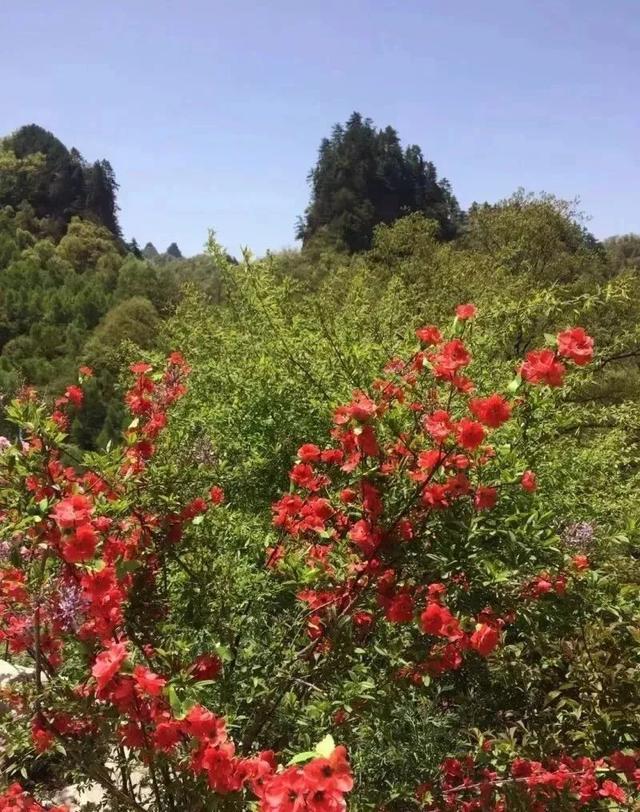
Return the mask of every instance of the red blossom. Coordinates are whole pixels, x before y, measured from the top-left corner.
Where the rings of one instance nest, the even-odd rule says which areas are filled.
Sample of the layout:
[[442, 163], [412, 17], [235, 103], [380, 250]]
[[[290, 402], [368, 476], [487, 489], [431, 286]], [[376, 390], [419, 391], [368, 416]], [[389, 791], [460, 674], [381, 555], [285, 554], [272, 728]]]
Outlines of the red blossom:
[[321, 458], [321, 451], [319, 447], [308, 442], [299, 448], [297, 454], [299, 460], [304, 463], [310, 463], [319, 462]]
[[72, 403], [78, 409], [82, 404], [84, 399], [84, 393], [80, 386], [74, 385], [70, 385], [65, 391], [65, 396], [71, 404]]
[[500, 637], [498, 629], [494, 626], [483, 623], [477, 625], [475, 630], [470, 637], [469, 642], [472, 648], [481, 655], [487, 657], [497, 647]]
[[438, 345], [442, 340], [442, 335], [439, 329], [433, 325], [428, 325], [416, 330], [416, 336], [423, 344], [430, 345]]
[[127, 657], [127, 645], [123, 642], [118, 643], [112, 643], [108, 648], [97, 655], [93, 666], [91, 672], [97, 683], [98, 690], [102, 691], [117, 674]]
[[594, 340], [580, 327], [575, 327], [561, 332], [557, 335], [558, 355], [571, 359], [577, 366], [582, 366], [587, 364], [592, 360], [594, 352]]
[[465, 304], [461, 304], [456, 307], [456, 316], [461, 320], [467, 320], [473, 318], [477, 313], [477, 309], [475, 305], [471, 303], [467, 303]]
[[481, 424], [475, 421], [464, 418], [458, 422], [456, 432], [458, 441], [461, 446], [468, 450], [474, 450], [481, 445], [485, 438], [485, 430]]
[[526, 470], [522, 475], [521, 480], [521, 486], [524, 491], [531, 493], [537, 491], [537, 480], [536, 476], [534, 472], [530, 470]]
[[198, 656], [190, 667], [189, 672], [195, 681], [214, 680], [220, 675], [222, 667], [222, 661], [216, 654], [203, 654]]
[[211, 502], [215, 505], [220, 505], [224, 500], [225, 496], [224, 492], [222, 488], [218, 486], [214, 486], [209, 490], [209, 495]]
[[133, 678], [142, 693], [152, 697], [156, 697], [161, 695], [166, 684], [166, 680], [145, 667], [141, 665], [136, 665], [133, 671]]
[[479, 511], [482, 510], [492, 509], [495, 505], [497, 500], [497, 492], [496, 488], [487, 486], [479, 486], [476, 490], [474, 497], [474, 508]]
[[497, 392], [487, 397], [472, 399], [468, 405], [473, 414], [485, 425], [492, 428], [497, 428], [507, 421], [511, 415], [511, 407], [505, 398]]
[[552, 387], [560, 387], [563, 383], [566, 372], [566, 368], [561, 362], [557, 360], [555, 353], [549, 349], [529, 351], [526, 356], [520, 370], [523, 379], [533, 384], [546, 384]]

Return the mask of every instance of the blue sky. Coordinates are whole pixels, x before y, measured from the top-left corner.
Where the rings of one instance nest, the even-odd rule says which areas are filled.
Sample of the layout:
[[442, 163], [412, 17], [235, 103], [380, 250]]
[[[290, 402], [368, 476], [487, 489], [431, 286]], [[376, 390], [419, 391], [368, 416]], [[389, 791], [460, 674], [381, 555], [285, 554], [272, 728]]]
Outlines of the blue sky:
[[91, 159], [109, 158], [120, 184], [121, 221], [126, 237], [153, 241], [161, 251], [173, 239], [189, 254], [200, 250], [210, 225], [233, 254], [246, 244], [258, 253], [293, 244], [294, 222], [308, 201], [307, 172], [314, 163], [320, 139], [354, 110], [398, 131], [403, 143], [417, 143], [451, 184], [462, 205], [505, 197], [519, 187], [579, 199], [597, 237], [640, 230], [640, 0], [301, 0], [173, 0], [24, 0], [0, 3], [0, 75], [4, 77], [0, 107], [0, 134], [36, 121]]

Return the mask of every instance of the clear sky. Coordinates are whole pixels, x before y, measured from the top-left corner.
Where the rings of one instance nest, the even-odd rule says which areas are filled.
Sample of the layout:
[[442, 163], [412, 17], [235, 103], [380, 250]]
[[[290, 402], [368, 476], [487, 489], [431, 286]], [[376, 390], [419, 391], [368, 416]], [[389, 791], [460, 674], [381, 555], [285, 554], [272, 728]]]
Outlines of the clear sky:
[[498, 200], [520, 187], [579, 199], [597, 237], [640, 230], [640, 0], [260, 0], [0, 0], [0, 134], [34, 121], [53, 131], [67, 146], [76, 146], [87, 159], [109, 158], [120, 184], [121, 223], [126, 237], [153, 241], [161, 251], [174, 239], [188, 255], [200, 250], [210, 225], [233, 254], [244, 244], [258, 252], [293, 244], [294, 222], [308, 201], [307, 172], [314, 163], [320, 139], [355, 109], [381, 126], [394, 125], [404, 143], [417, 143], [449, 180], [463, 207], [475, 200]]

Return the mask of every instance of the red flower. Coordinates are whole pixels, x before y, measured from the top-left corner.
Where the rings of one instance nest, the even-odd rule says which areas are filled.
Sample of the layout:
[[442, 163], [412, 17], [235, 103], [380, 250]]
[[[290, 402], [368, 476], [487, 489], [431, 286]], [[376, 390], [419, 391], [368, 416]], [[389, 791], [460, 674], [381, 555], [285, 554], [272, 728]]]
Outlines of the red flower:
[[180, 740], [181, 736], [180, 723], [174, 720], [160, 721], [156, 726], [153, 736], [153, 743], [159, 749], [165, 752], [170, 752]]
[[65, 542], [62, 552], [64, 559], [70, 563], [77, 563], [91, 559], [94, 555], [97, 542], [97, 538], [94, 528], [89, 524], [83, 524], [76, 528], [74, 536]]
[[467, 303], [458, 305], [455, 312], [458, 319], [463, 320], [467, 320], [472, 318], [477, 314], [477, 309], [475, 305], [471, 303]]
[[579, 571], [585, 570], [589, 568], [590, 564], [588, 556], [581, 554], [577, 554], [572, 559], [572, 563], [575, 569]]
[[347, 407], [347, 414], [355, 420], [359, 422], [364, 422], [376, 414], [377, 407], [374, 401], [362, 392], [356, 392], [353, 400]]
[[202, 706], [200, 705], [195, 705], [190, 710], [185, 718], [188, 732], [195, 737], [201, 739], [205, 738], [209, 740], [213, 743], [222, 742], [226, 737], [226, 729], [224, 721]]
[[343, 462], [344, 454], [341, 449], [334, 449], [330, 448], [321, 451], [320, 459], [323, 463], [331, 465], [339, 465]]
[[[32, 724], [31, 729], [31, 736], [37, 752], [42, 753], [50, 749], [55, 739], [54, 734], [49, 730], [43, 727], [41, 723], [36, 719]], [[5, 807], [0, 806], [0, 810]]]
[[376, 549], [379, 539], [379, 533], [373, 529], [366, 520], [362, 519], [355, 523], [349, 532], [349, 539], [356, 544], [365, 555], [369, 555]]
[[486, 657], [495, 649], [499, 641], [499, 633], [498, 629], [485, 623], [477, 625], [475, 630], [469, 640], [471, 647], [480, 654]]
[[434, 372], [437, 377], [451, 380], [461, 368], [468, 365], [471, 361], [471, 356], [464, 344], [460, 339], [453, 339], [442, 346], [441, 350], [433, 358]]
[[197, 681], [210, 680], [215, 680], [218, 676], [222, 668], [222, 661], [217, 655], [211, 654], [204, 654], [197, 657], [189, 670], [192, 677]]
[[423, 344], [430, 345], [434, 345], [439, 344], [442, 340], [442, 336], [439, 329], [433, 325], [428, 325], [416, 330], [416, 336]]
[[386, 602], [385, 616], [391, 623], [406, 623], [413, 621], [414, 609], [414, 604], [411, 595], [407, 592], [399, 592]]
[[302, 779], [301, 771], [291, 767], [280, 773], [274, 775], [264, 788], [261, 808], [266, 812], [296, 812], [303, 810], [305, 805], [304, 796], [305, 786]]
[[557, 360], [554, 352], [548, 349], [530, 351], [526, 356], [520, 371], [523, 378], [530, 383], [535, 384], [543, 383], [553, 387], [558, 387], [563, 384], [566, 368], [561, 362]]
[[620, 803], [626, 803], [627, 799], [627, 796], [623, 789], [613, 781], [607, 779], [603, 781], [603, 783], [598, 793], [602, 797], [612, 798], [614, 800]]
[[485, 425], [493, 428], [497, 428], [509, 419], [511, 415], [511, 407], [507, 401], [502, 395], [496, 393], [484, 398], [476, 398], [471, 400], [469, 404], [470, 409], [475, 416]]
[[446, 593], [446, 588], [444, 584], [439, 582], [436, 582], [429, 585], [427, 592], [430, 601], [438, 603], [440, 602]]
[[91, 503], [89, 499], [82, 494], [75, 494], [59, 502], [55, 507], [52, 516], [58, 525], [63, 529], [70, 528], [87, 521], [91, 510]]
[[524, 491], [529, 492], [535, 492], [537, 489], [537, 480], [536, 476], [534, 472], [530, 470], [526, 470], [523, 474], [521, 478], [521, 486]]
[[166, 683], [166, 680], [141, 665], [136, 665], [133, 671], [133, 677], [136, 683], [142, 692], [150, 696], [160, 696]]
[[152, 370], [152, 365], [142, 362], [137, 362], [129, 366], [130, 371], [136, 375], [142, 375]]
[[347, 505], [354, 501], [358, 494], [351, 488], [343, 488], [340, 492], [340, 501]]
[[209, 492], [209, 496], [212, 504], [216, 505], [220, 505], [224, 500], [225, 496], [224, 492], [222, 488], [218, 486], [213, 486]]
[[181, 513], [181, 518], [186, 519], [190, 519], [207, 512], [208, 506], [205, 500], [201, 497], [197, 497], [184, 507]]
[[300, 463], [295, 465], [290, 472], [290, 477], [293, 482], [300, 487], [309, 488], [315, 481], [314, 471], [310, 464]]
[[139, 725], [133, 722], [129, 722], [118, 729], [118, 732], [124, 744], [129, 747], [138, 748], [142, 748], [145, 744], [145, 739], [144, 734]]
[[449, 634], [457, 630], [457, 621], [451, 613], [448, 608], [441, 605], [435, 602], [430, 602], [421, 614], [420, 619], [421, 627], [424, 633], [439, 636], [449, 636]]
[[444, 410], [437, 410], [425, 417], [423, 421], [424, 427], [429, 434], [436, 442], [441, 443], [454, 431], [455, 427], [448, 412]]
[[75, 385], [70, 385], [65, 391], [65, 395], [71, 403], [78, 408], [82, 405], [84, 397], [83, 390], [79, 386]]
[[321, 451], [319, 447], [311, 443], [308, 443], [301, 446], [298, 450], [297, 455], [301, 462], [306, 463], [311, 463], [320, 461], [321, 457]]
[[401, 519], [398, 523], [396, 528], [399, 536], [403, 541], [410, 541], [414, 536], [414, 531], [413, 526], [408, 519]]
[[435, 483], [426, 486], [423, 490], [421, 498], [424, 505], [433, 509], [444, 509], [449, 506], [448, 495], [448, 486]]
[[376, 438], [374, 431], [370, 425], [365, 425], [360, 430], [356, 430], [356, 441], [359, 449], [367, 456], [376, 456], [380, 454], [380, 450]]
[[352, 621], [357, 630], [366, 634], [372, 626], [374, 622], [374, 616], [372, 612], [364, 610], [361, 610], [354, 613], [352, 617]]
[[496, 488], [487, 486], [479, 486], [476, 491], [474, 498], [474, 506], [476, 510], [492, 509], [495, 505], [497, 500], [497, 492]]
[[120, 643], [113, 643], [105, 650], [98, 654], [92, 668], [92, 675], [96, 680], [99, 691], [104, 689], [119, 671], [127, 656], [127, 650], [126, 643], [122, 642]]
[[323, 791], [345, 793], [352, 791], [354, 783], [344, 746], [338, 745], [328, 758], [318, 758], [314, 759], [306, 765], [303, 772], [305, 783], [316, 791]]
[[169, 355], [167, 360], [169, 365], [182, 367], [186, 367], [186, 362], [183, 356], [180, 352], [174, 351]]
[[485, 438], [485, 430], [482, 425], [478, 422], [464, 418], [458, 422], [456, 431], [459, 444], [466, 449], [473, 450], [477, 448], [481, 445]]
[[558, 354], [573, 360], [576, 365], [581, 366], [588, 364], [593, 359], [594, 347], [594, 340], [580, 327], [576, 327], [559, 333], [557, 336], [558, 350]]

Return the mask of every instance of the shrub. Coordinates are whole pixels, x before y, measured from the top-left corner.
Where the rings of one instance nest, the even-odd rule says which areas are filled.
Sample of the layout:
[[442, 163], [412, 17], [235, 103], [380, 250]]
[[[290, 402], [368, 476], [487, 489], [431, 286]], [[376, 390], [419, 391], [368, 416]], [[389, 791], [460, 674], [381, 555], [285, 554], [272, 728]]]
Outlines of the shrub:
[[[181, 809], [342, 810], [382, 809], [535, 809], [625, 802], [637, 790], [640, 754], [628, 751], [636, 742], [637, 697], [633, 685], [639, 662], [637, 569], [624, 536], [599, 547], [593, 527], [562, 527], [541, 498], [544, 488], [530, 461], [545, 458], [544, 422], [563, 407], [564, 381], [592, 361], [593, 341], [581, 328], [564, 329], [496, 386], [493, 369], [474, 366], [476, 307], [462, 304], [446, 336], [433, 324], [418, 329], [413, 353], [389, 359], [380, 377], [333, 412], [330, 440], [302, 443], [289, 476], [291, 489], [273, 504], [274, 530], [260, 539], [262, 524], [226, 501], [225, 492], [196, 458], [188, 470], [176, 442], [189, 369], [181, 354], [172, 352], [163, 371], [143, 362], [131, 365], [134, 381], [124, 400], [133, 416], [122, 445], [76, 458], [65, 437], [71, 418], [82, 405], [88, 368], [50, 412], [30, 390], [8, 408], [8, 417], [20, 427], [21, 443], [5, 442], [0, 461], [3, 541], [0, 588], [0, 631], [12, 656], [34, 661], [33, 682], [3, 692], [12, 710], [6, 725], [29, 727], [34, 751], [66, 753], [70, 778], [100, 783], [113, 807], [173, 812]], [[13, 785], [5, 794], [5, 808], [40, 808]], [[179, 423], [176, 434], [165, 431], [173, 415]]]

